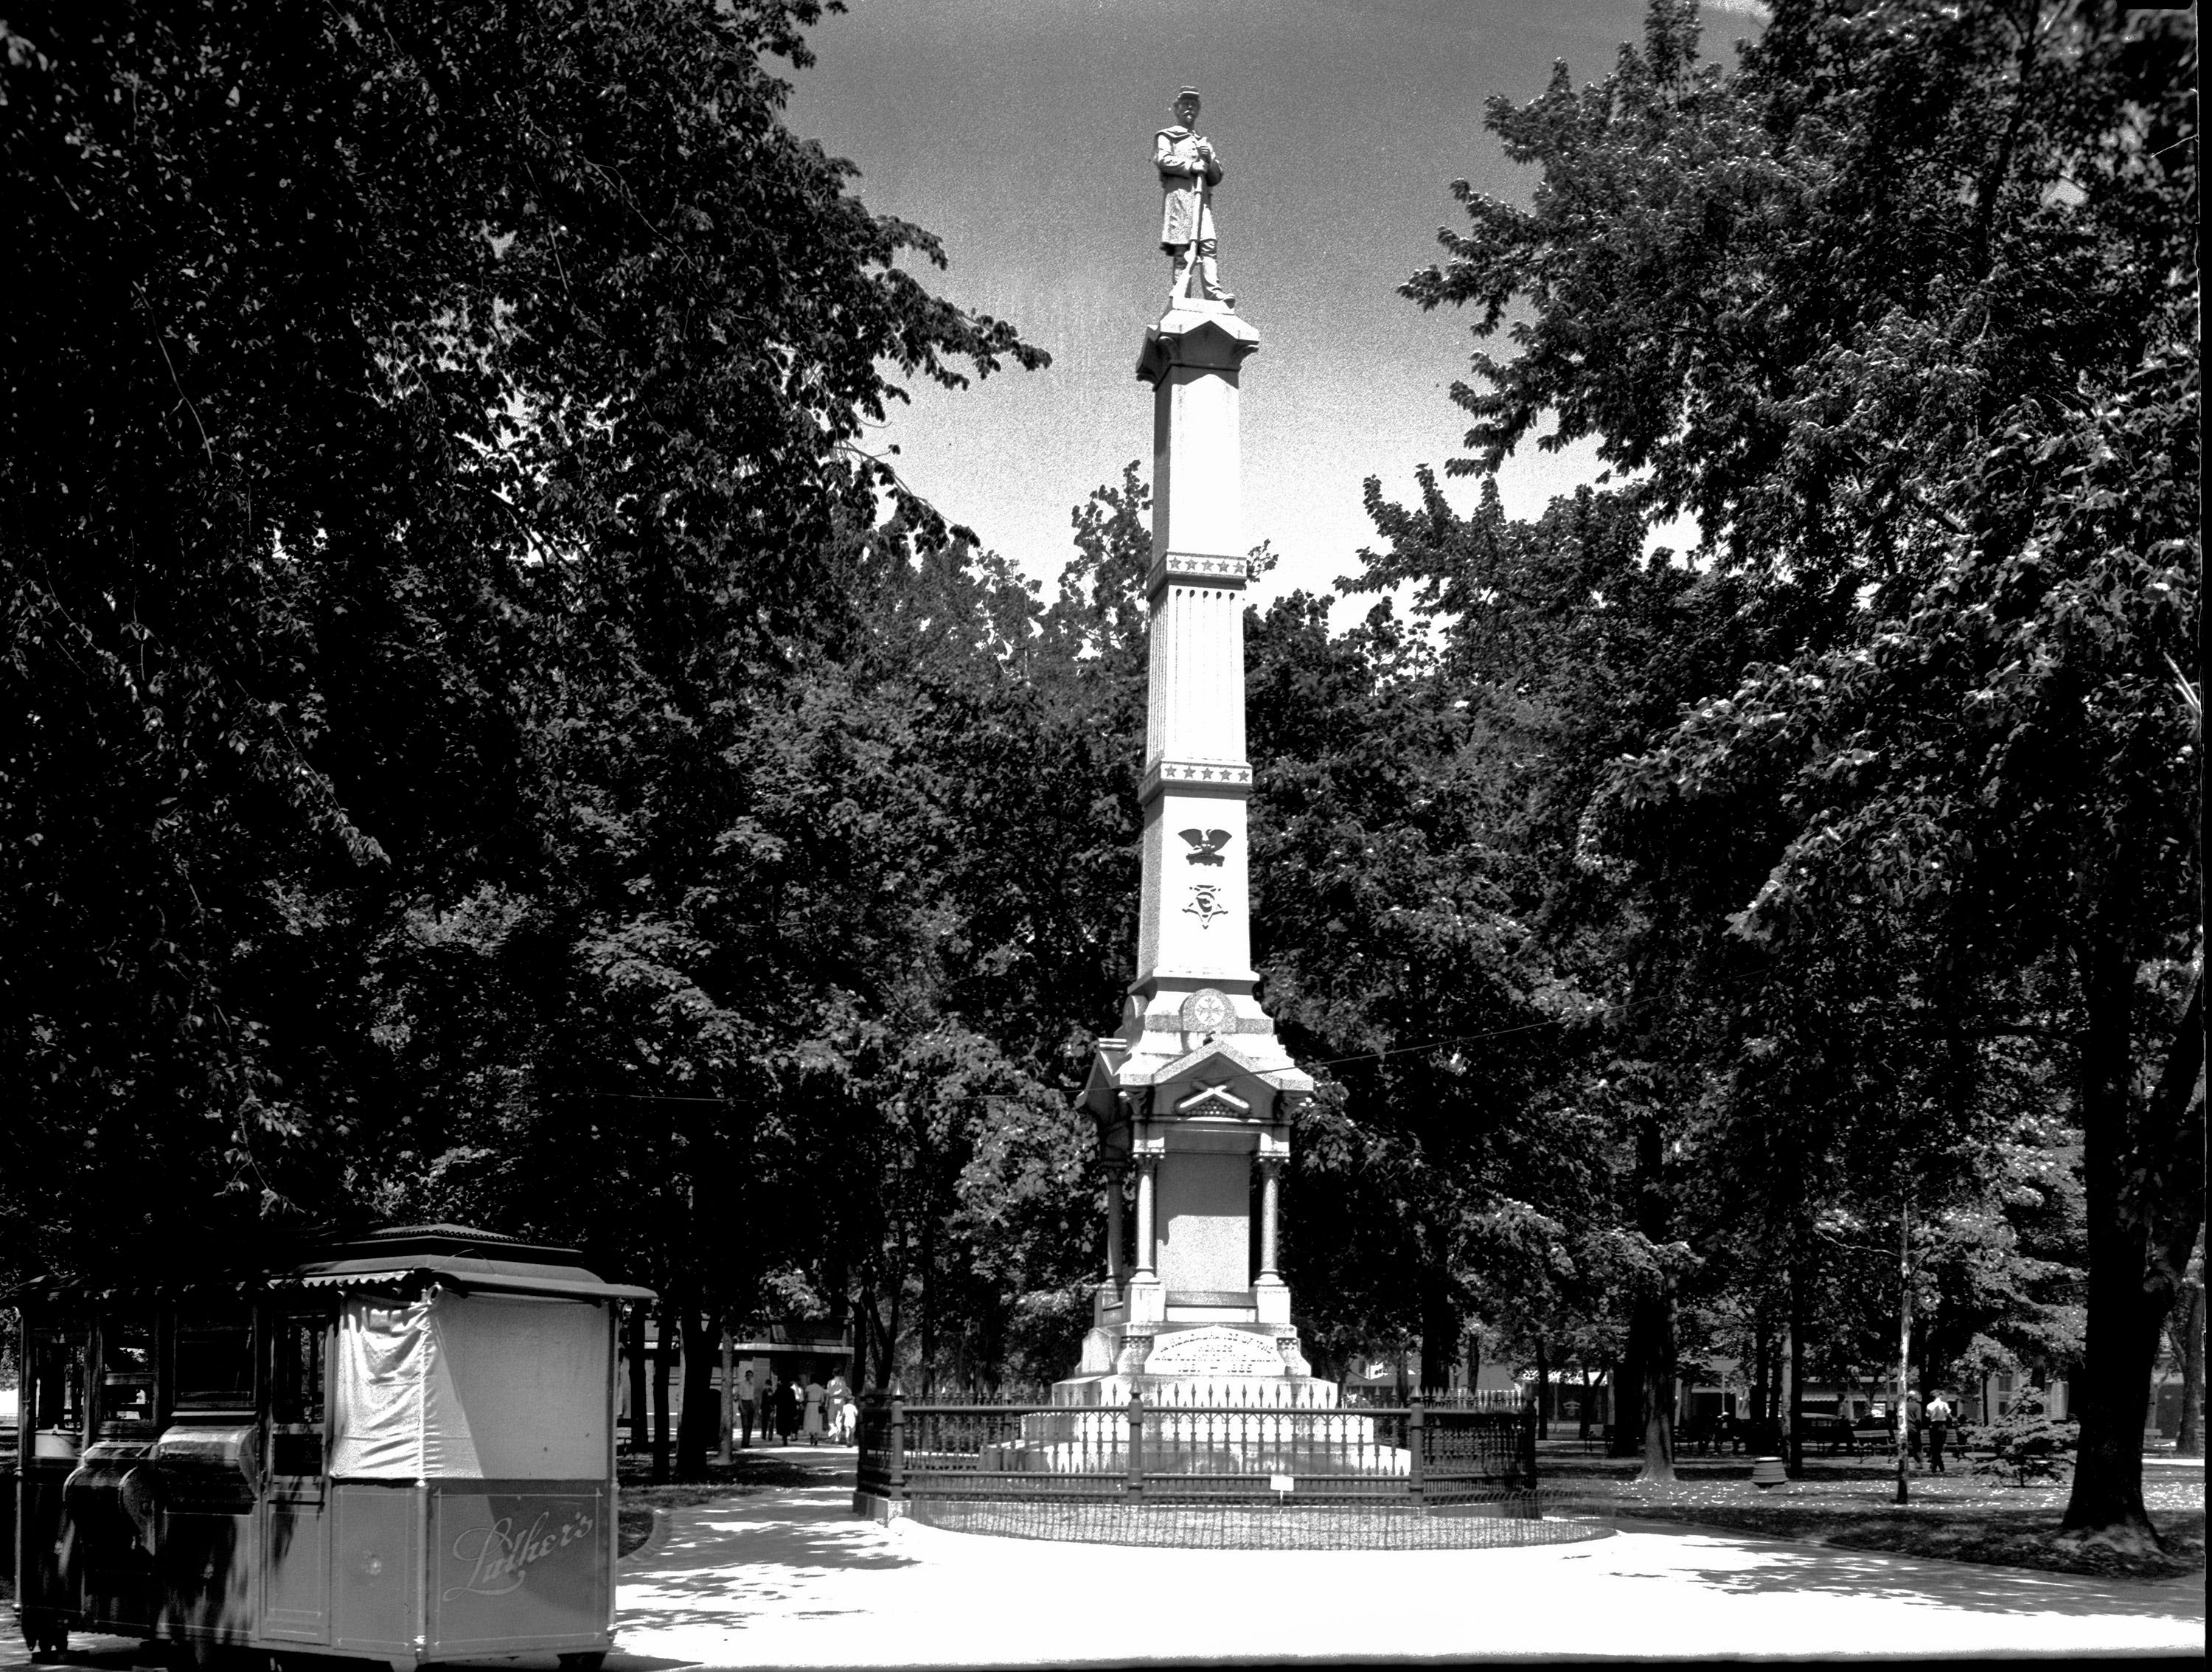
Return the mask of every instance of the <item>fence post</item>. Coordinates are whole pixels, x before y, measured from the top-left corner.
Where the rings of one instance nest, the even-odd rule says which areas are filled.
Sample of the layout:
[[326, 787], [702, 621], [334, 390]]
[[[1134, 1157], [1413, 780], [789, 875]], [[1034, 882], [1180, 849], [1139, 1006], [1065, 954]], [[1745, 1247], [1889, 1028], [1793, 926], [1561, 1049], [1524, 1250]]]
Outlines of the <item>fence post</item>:
[[1421, 1398], [1417, 1395], [1411, 1399], [1407, 1423], [1407, 1438], [1409, 1457], [1408, 1468], [1408, 1492], [1411, 1499], [1417, 1505], [1423, 1500], [1425, 1488], [1425, 1413]]
[[1144, 1491], [1142, 1426], [1142, 1404], [1140, 1394], [1133, 1390], [1129, 1400], [1127, 1414], [1127, 1492], [1132, 1497], [1141, 1496]]
[[890, 1397], [887, 1494], [892, 1502], [902, 1501], [906, 1495], [905, 1466], [906, 1459], [905, 1414], [902, 1395], [895, 1390]]
[[1520, 1460], [1526, 1486], [1533, 1488], [1537, 1483], [1537, 1450], [1538, 1407], [1532, 1401], [1523, 1408], [1520, 1441]]

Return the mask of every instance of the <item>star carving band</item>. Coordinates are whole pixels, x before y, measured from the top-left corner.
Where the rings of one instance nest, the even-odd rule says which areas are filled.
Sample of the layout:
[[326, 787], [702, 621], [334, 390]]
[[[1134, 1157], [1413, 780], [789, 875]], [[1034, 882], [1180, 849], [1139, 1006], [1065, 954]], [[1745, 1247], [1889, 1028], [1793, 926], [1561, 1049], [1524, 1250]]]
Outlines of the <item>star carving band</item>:
[[1224, 581], [1236, 581], [1239, 590], [1250, 575], [1250, 560], [1243, 556], [1202, 556], [1171, 552], [1152, 564], [1146, 584], [1148, 592], [1172, 579], [1188, 579], [1218, 584]]
[[1163, 761], [1148, 766], [1139, 791], [1140, 800], [1149, 798], [1156, 790], [1166, 787], [1205, 787], [1218, 793], [1249, 795], [1253, 781], [1253, 768], [1248, 763]]

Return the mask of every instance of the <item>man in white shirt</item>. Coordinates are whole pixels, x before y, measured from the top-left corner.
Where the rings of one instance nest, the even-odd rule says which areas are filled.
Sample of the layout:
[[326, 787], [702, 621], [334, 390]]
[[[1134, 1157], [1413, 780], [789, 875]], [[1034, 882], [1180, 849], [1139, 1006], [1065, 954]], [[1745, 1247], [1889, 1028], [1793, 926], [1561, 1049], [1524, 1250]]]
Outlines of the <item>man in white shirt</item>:
[[1948, 1426], [1952, 1420], [1952, 1408], [1939, 1389], [1923, 1409], [1929, 1429], [1930, 1472], [1940, 1474], [1945, 1473], [1944, 1450]]

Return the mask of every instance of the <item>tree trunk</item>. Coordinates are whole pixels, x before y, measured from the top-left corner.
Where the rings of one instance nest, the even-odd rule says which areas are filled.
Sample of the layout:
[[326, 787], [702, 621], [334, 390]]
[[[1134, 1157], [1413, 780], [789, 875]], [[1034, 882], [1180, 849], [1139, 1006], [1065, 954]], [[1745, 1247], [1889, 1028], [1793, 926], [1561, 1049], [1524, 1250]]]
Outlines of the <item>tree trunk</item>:
[[[1607, 1455], [1614, 1457], [1632, 1457], [1640, 1455], [1643, 1435], [1640, 1372], [1636, 1370], [1633, 1358], [1626, 1357], [1612, 1367], [1611, 1380], [1612, 1391], [1610, 1438]], [[1633, 1340], [1634, 1316], [1632, 1312], [1630, 1336]]]
[[[1671, 1483], [1675, 1478], [1674, 1465], [1674, 1397], [1671, 1341], [1668, 1340], [1645, 1358], [1641, 1393], [1643, 1409], [1643, 1465], [1638, 1479]], [[1656, 1303], [1656, 1328], [1671, 1336], [1671, 1317], [1668, 1315], [1665, 1297], [1658, 1297]]]
[[1785, 1457], [1787, 1472], [1791, 1479], [1802, 1478], [1803, 1461], [1803, 1407], [1805, 1370], [1804, 1275], [1800, 1262], [1794, 1257], [1790, 1269], [1789, 1294], [1790, 1315], [1788, 1365], [1789, 1381]]
[[[1643, 1462], [1639, 1479], [1664, 1482], [1674, 1480], [1673, 1443], [1674, 1347], [1670, 1284], [1662, 1271], [1638, 1286], [1632, 1301], [1628, 1337], [1628, 1354], [1636, 1375], [1638, 1396], [1638, 1444]], [[1658, 1116], [1647, 1108], [1636, 1120], [1638, 1231], [1655, 1248], [1668, 1243], [1671, 1230], [1671, 1213], [1663, 1181], [1664, 1134]]]
[[1907, 1457], [1909, 1437], [1905, 1420], [1904, 1391], [1909, 1384], [1911, 1337], [1912, 1299], [1910, 1253], [1910, 1201], [1901, 1203], [1899, 1239], [1899, 1337], [1897, 1387], [1899, 1395], [1892, 1414], [1894, 1444], [1895, 1502], [1901, 1506], [1909, 1501]]
[[1586, 1444], [1589, 1436], [1591, 1408], [1595, 1401], [1595, 1382], [1586, 1365], [1582, 1370], [1583, 1382], [1582, 1394], [1578, 1402], [1577, 1439]]
[[2142, 1491], [2142, 1434], [2160, 1335], [2203, 1213], [2202, 970], [2160, 1079], [2136, 1131], [2130, 1099], [2135, 964], [2120, 944], [2099, 937], [2080, 949], [2084, 1013], [2080, 1055], [2088, 1272], [2084, 1339], [2074, 1412], [2080, 1423], [2076, 1470], [2062, 1530], [2072, 1543], [2094, 1541], [2132, 1553], [2163, 1548], [2145, 1513]]
[[629, 1447], [632, 1456], [642, 1456], [649, 1444], [649, 1420], [645, 1337], [646, 1308], [642, 1302], [632, 1302], [629, 1306], [625, 1330], [629, 1405]]
[[710, 1311], [679, 1316], [683, 1347], [683, 1400], [676, 1459], [676, 1477], [685, 1481], [706, 1479], [708, 1453], [720, 1443], [720, 1408], [713, 1384], [721, 1335], [720, 1320]]
[[[842, 1339], [857, 1341], [857, 1331], [854, 1328], [851, 1313], [852, 1286], [848, 1263], [841, 1254], [832, 1254], [826, 1261], [824, 1286], [830, 1306], [830, 1323]], [[848, 1377], [849, 1385], [856, 1388], [861, 1385], [854, 1375], [856, 1366], [850, 1356], [837, 1370]]]
[[873, 1288], [868, 1274], [868, 1268], [864, 1266], [856, 1305], [854, 1328], [854, 1357], [851, 1384], [856, 1395], [872, 1388], [869, 1375], [877, 1316]]
[[934, 1394], [937, 1385], [937, 1313], [936, 1221], [933, 1214], [926, 1217], [921, 1226], [920, 1256], [920, 1379], [925, 1399]]
[[653, 1428], [652, 1449], [652, 1479], [654, 1484], [665, 1484], [671, 1479], [671, 1454], [670, 1377], [680, 1332], [672, 1307], [664, 1304], [659, 1318], [653, 1369]]
[[1632, 1301], [1626, 1340], [1626, 1364], [1620, 1388], [1620, 1409], [1617, 1413], [1615, 1456], [1640, 1457], [1644, 1464], [1638, 1478], [1663, 1481], [1673, 1480], [1671, 1306], [1664, 1288], [1655, 1285], [1638, 1291]]
[[[1755, 1316], [1753, 1329], [1753, 1362], [1749, 1418], [1756, 1434], [1762, 1437], [1773, 1415], [1770, 1395], [1772, 1350], [1771, 1334], [1763, 1310]], [[1753, 1438], [1754, 1448], [1764, 1444], [1763, 1438]]]
[[905, 1285], [902, 1257], [900, 1265], [894, 1272], [889, 1321], [882, 1337], [883, 1385], [895, 1389], [897, 1386], [898, 1369], [898, 1348], [902, 1325]]
[[2203, 1456], [2203, 1424], [2204, 1344], [2206, 1302], [2204, 1286], [2201, 1282], [2191, 1284], [2190, 1302], [2181, 1341], [2182, 1390], [2176, 1450], [2179, 1456]]
[[[1457, 1356], [1461, 1320], [1451, 1304], [1446, 1277], [1431, 1265], [1423, 1285], [1419, 1384], [1424, 1395], [1449, 1388], [1454, 1359]], [[1472, 1388], [1476, 1372], [1470, 1360], [1468, 1384]]]
[[1547, 1351], [1543, 1337], [1539, 1334], [1534, 1343], [1534, 1361], [1539, 1438], [1548, 1438], [1551, 1411], [1551, 1386]]

